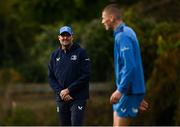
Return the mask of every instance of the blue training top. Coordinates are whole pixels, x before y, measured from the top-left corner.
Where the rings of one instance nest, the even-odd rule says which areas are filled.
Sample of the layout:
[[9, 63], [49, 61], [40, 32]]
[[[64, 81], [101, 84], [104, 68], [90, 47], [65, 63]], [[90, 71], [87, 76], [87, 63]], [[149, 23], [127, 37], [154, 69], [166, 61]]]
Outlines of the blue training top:
[[143, 70], [139, 44], [136, 34], [131, 28], [127, 26], [123, 23], [122, 23], [115, 29], [114, 34], [115, 41], [114, 48], [114, 57], [115, 73], [117, 89], [122, 93], [126, 94], [129, 93], [134, 94], [145, 93], [145, 86]]

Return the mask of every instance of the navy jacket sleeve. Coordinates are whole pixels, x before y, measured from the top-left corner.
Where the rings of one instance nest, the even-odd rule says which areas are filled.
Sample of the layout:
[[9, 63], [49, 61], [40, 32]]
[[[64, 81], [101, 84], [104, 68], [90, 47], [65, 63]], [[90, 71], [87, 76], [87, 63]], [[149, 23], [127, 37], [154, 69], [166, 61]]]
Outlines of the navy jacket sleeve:
[[85, 50], [83, 50], [85, 49], [81, 50], [80, 57], [80, 63], [81, 61], [80, 66], [80, 75], [78, 79], [74, 82], [71, 84], [70, 85], [68, 88], [71, 94], [71, 92], [73, 92], [77, 91], [84, 87], [85, 85], [89, 85], [90, 73], [90, 60], [87, 55]]
[[49, 83], [51, 87], [58, 96], [59, 94], [62, 89], [60, 86], [60, 85], [57, 80], [54, 74], [53, 67], [54, 63], [53, 59], [53, 55], [52, 53], [51, 57], [48, 67], [48, 77]]

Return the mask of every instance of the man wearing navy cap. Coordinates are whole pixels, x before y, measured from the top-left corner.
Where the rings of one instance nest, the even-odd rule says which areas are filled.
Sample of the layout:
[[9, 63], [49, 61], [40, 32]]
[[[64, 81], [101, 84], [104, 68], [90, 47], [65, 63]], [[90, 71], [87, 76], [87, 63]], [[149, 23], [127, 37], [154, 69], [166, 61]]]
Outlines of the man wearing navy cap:
[[59, 48], [54, 51], [51, 56], [50, 61], [48, 66], [49, 70], [48, 77], [50, 86], [54, 90], [56, 97], [57, 107], [57, 111], [59, 114], [60, 122], [62, 126], [78, 126], [83, 124], [84, 113], [87, 99], [89, 98], [89, 89], [90, 67], [90, 60], [87, 55], [85, 49], [81, 48], [78, 44], [74, 43], [73, 42], [73, 34], [72, 29], [68, 26], [64, 26], [60, 28], [58, 37], [60, 44]]

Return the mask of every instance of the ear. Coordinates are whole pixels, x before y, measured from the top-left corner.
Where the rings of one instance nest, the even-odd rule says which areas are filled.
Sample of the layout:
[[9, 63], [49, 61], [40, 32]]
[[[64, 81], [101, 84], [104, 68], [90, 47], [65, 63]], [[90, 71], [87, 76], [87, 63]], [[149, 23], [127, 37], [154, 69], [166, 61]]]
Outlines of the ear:
[[114, 15], [110, 15], [110, 20], [111, 22], [115, 22], [115, 18]]
[[60, 40], [60, 35], [58, 35], [58, 40]]

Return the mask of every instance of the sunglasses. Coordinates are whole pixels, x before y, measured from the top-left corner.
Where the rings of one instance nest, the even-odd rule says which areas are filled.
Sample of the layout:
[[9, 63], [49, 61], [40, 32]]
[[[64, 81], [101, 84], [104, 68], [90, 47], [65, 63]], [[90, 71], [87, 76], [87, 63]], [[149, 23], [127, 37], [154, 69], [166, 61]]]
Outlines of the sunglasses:
[[65, 37], [63, 36], [69, 37], [72, 35], [67, 32], [64, 32], [59, 35], [63, 37]]

